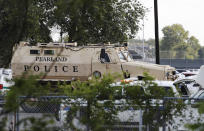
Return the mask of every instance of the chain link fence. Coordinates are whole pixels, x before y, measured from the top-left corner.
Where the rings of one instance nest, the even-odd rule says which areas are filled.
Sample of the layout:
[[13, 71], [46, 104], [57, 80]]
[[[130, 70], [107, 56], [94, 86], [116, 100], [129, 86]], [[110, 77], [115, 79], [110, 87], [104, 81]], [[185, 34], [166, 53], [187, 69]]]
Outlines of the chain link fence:
[[160, 58], [165, 59], [193, 59], [191, 60], [195, 59], [199, 59], [198, 51], [197, 53], [193, 52], [190, 52], [190, 53], [186, 51], [181, 50], [177, 51], [171, 50], [164, 51], [160, 50]]
[[[163, 65], [169, 65], [174, 67], [178, 69], [199, 69], [203, 64], [204, 66], [204, 59], [202, 58], [195, 57], [195, 58], [191, 56], [187, 55], [184, 51], [160, 51], [160, 63]], [[196, 56], [195, 54], [194, 56]]]
[[150, 46], [146, 44], [143, 45], [142, 43], [133, 43], [135, 44], [130, 44], [128, 47], [129, 50], [133, 50], [137, 53], [135, 54], [141, 57], [137, 57], [135, 58], [133, 57], [134, 60], [138, 61], [142, 61], [146, 62], [155, 63], [155, 51], [154, 47]]
[[[80, 120], [84, 117], [87, 117], [87, 102], [80, 102], [80, 108], [77, 109], [74, 115], [71, 115], [70, 112], [74, 106], [75, 102], [70, 101], [69, 97], [65, 96], [44, 96], [42, 97], [36, 98], [20, 97], [19, 100], [20, 106], [16, 111], [12, 112], [4, 112], [4, 98], [0, 96], [1, 100], [1, 115], [0, 120], [5, 122], [5, 129], [9, 131], [22, 131], [26, 129], [29, 131], [34, 128], [34, 124], [44, 123], [47, 129], [51, 129], [56, 131], [60, 131], [71, 130], [70, 123], [72, 123], [72, 126], [78, 127], [72, 130], [89, 130], [86, 124], [82, 124]], [[123, 104], [118, 104], [114, 106], [121, 106], [121, 110], [118, 111], [117, 118], [120, 121], [116, 121], [109, 125], [103, 125], [103, 129], [109, 131], [138, 131], [155, 131], [163, 130], [161, 131], [182, 130], [188, 130], [185, 126], [185, 124], [190, 123], [200, 123], [204, 122], [204, 115], [199, 114], [196, 107], [198, 102], [203, 101], [203, 99], [179, 98], [171, 97], [167, 97], [162, 100], [159, 106], [145, 107], [137, 107], [136, 105], [134, 106], [138, 108], [127, 108], [124, 110], [122, 110]], [[177, 104], [178, 102], [185, 105], [185, 108], [181, 108], [180, 112], [173, 114], [171, 121], [163, 116], [164, 111], [169, 110], [169, 107], [172, 103]], [[153, 116], [148, 116], [149, 114], [153, 114]], [[104, 108], [105, 111], [109, 109]], [[148, 118], [149, 120], [145, 119]]]
[[[163, 65], [169, 65], [178, 69], [198, 69], [202, 66], [200, 65], [204, 65], [204, 58], [198, 58], [198, 54], [188, 54], [184, 51], [160, 51], [160, 64]], [[137, 56], [141, 56], [141, 58], [136, 57], [136, 59], [132, 58], [136, 61], [142, 61], [151, 63], [155, 63], [155, 50], [153, 47], [146, 45], [143, 46], [142, 44], [135, 43], [130, 45], [129, 46], [129, 50], [133, 50], [135, 51]]]

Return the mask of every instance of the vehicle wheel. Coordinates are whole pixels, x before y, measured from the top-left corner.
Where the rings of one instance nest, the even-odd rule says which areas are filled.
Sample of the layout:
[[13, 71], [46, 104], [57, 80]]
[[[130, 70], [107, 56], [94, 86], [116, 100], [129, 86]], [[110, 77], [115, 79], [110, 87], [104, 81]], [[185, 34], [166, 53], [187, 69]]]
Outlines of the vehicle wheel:
[[101, 78], [101, 73], [98, 71], [94, 71], [93, 74], [94, 77], [97, 78]]

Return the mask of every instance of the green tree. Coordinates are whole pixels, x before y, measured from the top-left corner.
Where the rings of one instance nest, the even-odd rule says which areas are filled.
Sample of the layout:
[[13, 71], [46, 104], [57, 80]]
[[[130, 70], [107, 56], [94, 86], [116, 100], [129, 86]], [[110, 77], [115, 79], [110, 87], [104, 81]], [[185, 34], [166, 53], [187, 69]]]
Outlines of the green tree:
[[[193, 130], [198, 131], [204, 131], [204, 124], [201, 120], [200, 122], [192, 124], [188, 124], [185, 126], [192, 130], [195, 131]], [[198, 102], [200, 103], [197, 103], [198, 112], [201, 114], [204, 114], [204, 103], [202, 102]]]
[[155, 46], [155, 39], [149, 38], [151, 39], [146, 40], [146, 42], [148, 45]]
[[56, 3], [56, 8], [54, 11], [54, 17], [53, 22], [61, 28], [61, 33], [68, 33], [69, 38], [69, 42], [76, 42], [85, 44], [88, 43], [114, 42], [123, 41], [127, 40], [127, 38], [131, 38], [135, 35], [139, 28], [138, 24], [140, 20], [144, 15], [144, 7], [140, 4], [138, 0], [108, 0], [104, 1], [90, 0], [58, 0]]
[[[192, 36], [189, 37], [189, 35], [188, 31], [185, 30], [182, 25], [178, 24], [172, 24], [174, 25], [164, 27], [162, 30], [162, 31], [164, 35], [161, 42], [161, 50], [164, 51], [170, 51], [170, 55], [172, 55], [168, 57], [170, 58], [184, 58], [191, 59], [198, 58], [198, 51], [200, 48], [199, 40], [196, 37]], [[161, 56], [163, 57], [167, 57], [168, 56]], [[165, 55], [169, 55], [169, 52], [168, 54]]]
[[[53, 92], [49, 87], [41, 86], [37, 80], [40, 77], [24, 74], [22, 77], [14, 79], [16, 85], [12, 86], [6, 95], [5, 113], [13, 112], [17, 110], [21, 105], [21, 108], [23, 104], [29, 104], [29, 107], [33, 105], [33, 108], [38, 109], [49, 109], [55, 105], [64, 104], [60, 107], [64, 108], [68, 106], [70, 109], [67, 113], [67, 118], [64, 124], [68, 129], [73, 128], [74, 131], [76, 128], [73, 123], [74, 120], [78, 119], [81, 124], [83, 123], [90, 130], [104, 130], [104, 125], [110, 127], [121, 120], [117, 117], [119, 112], [128, 111], [133, 111], [133, 113], [127, 113], [129, 118], [128, 121], [129, 123], [135, 115], [134, 111], [141, 109], [144, 113], [143, 114], [143, 120], [144, 125], [151, 125], [150, 130], [158, 130], [159, 126], [167, 121], [171, 121], [175, 113], [181, 112], [183, 108], [182, 101], [166, 101], [162, 104], [161, 102], [164, 96], [168, 96], [170, 97], [174, 96], [174, 92], [171, 90], [166, 90], [165, 88], [157, 86], [152, 77], [147, 74], [144, 74], [145, 78], [137, 84], [131, 85], [127, 83], [121, 83], [120, 85], [114, 86], [113, 82], [119, 75], [104, 75], [102, 79], [94, 79], [87, 81], [82, 82], [78, 81], [73, 82], [67, 86], [67, 84], [59, 85], [58, 91], [56, 95], [63, 95], [68, 96], [64, 99], [59, 99], [55, 100], [51, 99], [47, 99], [46, 101], [41, 101], [42, 96], [48, 95]], [[54, 115], [43, 115], [42, 117], [38, 118], [32, 116], [24, 119], [20, 119], [18, 125], [25, 126], [24, 129], [25, 131], [29, 130], [34, 131], [38, 130], [40, 131], [44, 131], [48, 130], [52, 131], [56, 130], [54, 122]], [[8, 119], [4, 118], [4, 121], [0, 121], [0, 129], [3, 130], [6, 125], [5, 124]], [[75, 113], [80, 110], [85, 112], [83, 115], [79, 117], [78, 113]], [[58, 114], [59, 110], [56, 111]], [[25, 96], [23, 98], [20, 96]]]
[[[70, 103], [74, 98], [76, 102], [71, 104], [71, 110], [67, 115], [67, 122], [64, 124], [69, 127], [67, 128], [71, 128], [75, 129], [74, 125], [72, 125], [72, 122], [75, 117], [76, 119], [76, 112], [79, 110], [83, 110], [84, 114], [82, 117], [78, 118], [80, 122], [87, 126], [87, 130], [104, 130], [102, 125], [109, 125], [114, 124], [112, 123], [116, 121], [116, 116], [119, 107], [114, 106], [114, 101], [115, 99], [114, 94], [116, 90], [116, 89], [120, 89], [122, 88], [110, 88], [110, 84], [114, 82], [114, 79], [118, 77], [118, 75], [113, 76], [109, 74], [110, 75], [104, 75], [102, 79], [101, 80], [97, 79], [93, 79], [85, 82], [82, 82], [78, 81], [74, 82], [70, 85], [61, 86], [64, 90], [65, 94], [71, 98], [66, 100], [64, 103], [66, 105], [70, 105]], [[81, 106], [83, 102], [84, 104], [85, 102], [84, 106]], [[79, 99], [79, 101], [76, 100]]]
[[53, 6], [49, 6], [52, 2], [51, 0], [47, 0], [43, 1], [39, 0], [0, 0], [0, 51], [0, 55], [1, 65], [8, 66], [10, 62], [12, 55], [12, 48], [14, 44], [19, 43], [19, 41], [30, 41], [31, 43], [32, 44], [38, 42], [49, 42], [51, 41], [50, 34], [50, 30], [48, 24], [48, 20], [51, 15], [51, 8], [53, 8]]
[[50, 37], [50, 32], [52, 27], [58, 26], [61, 30], [61, 34], [68, 32], [69, 42], [90, 43], [111, 42], [125, 41], [127, 38], [131, 38], [135, 35], [139, 28], [138, 24], [140, 20], [144, 15], [144, 7], [136, 0], [108, 0], [106, 1], [90, 0], [27, 0], [0, 0], [0, 60], [1, 66], [8, 66], [10, 62], [12, 55], [12, 48], [14, 44], [19, 43], [19, 41], [28, 41], [32, 44], [39, 42], [49, 42], [53, 40]]
[[182, 25], [178, 24], [172, 24], [174, 25], [164, 27], [162, 30], [163, 34], [164, 35], [162, 39], [162, 43], [161, 50], [170, 50], [174, 48], [176, 46], [181, 44], [186, 43], [186, 42], [188, 38], [188, 31], [185, 31], [185, 30]]
[[187, 43], [188, 45], [187, 51], [187, 55], [186, 58], [192, 58], [190, 59], [198, 58], [199, 57], [198, 52], [199, 54], [199, 50], [201, 47], [199, 43], [199, 41], [196, 37], [192, 36], [188, 39]]
[[204, 47], [201, 47], [198, 52], [199, 58], [204, 58]]
[[[37, 104], [38, 105], [40, 104], [37, 102], [32, 102], [30, 98], [34, 98], [40, 100], [40, 96], [43, 95], [48, 95], [52, 90], [49, 85], [45, 86], [41, 86], [37, 79], [41, 78], [38, 76], [29, 75], [25, 73], [20, 77], [13, 80], [16, 84], [9, 88], [11, 89], [3, 95], [5, 95], [4, 97], [6, 102], [4, 106], [0, 108], [3, 108], [3, 112], [0, 113], [1, 120], [3, 120], [4, 121], [0, 121], [0, 130], [3, 131], [7, 131], [8, 123], [8, 119], [9, 121], [7, 114], [9, 113], [13, 113], [19, 110], [20, 106], [22, 107], [23, 104], [33, 104], [28, 106], [33, 106], [35, 109]], [[20, 126], [20, 125], [25, 128], [23, 129], [21, 128], [22, 131], [29, 131], [27, 130], [34, 131], [45, 131], [47, 130], [52, 131], [56, 131], [53, 125], [53, 124], [55, 117], [51, 115], [46, 114], [39, 118], [37, 118], [32, 116], [30, 117], [26, 117], [17, 121], [19, 123], [13, 123], [18, 125], [14, 125], [16, 126]], [[46, 104], [41, 101], [41, 103]], [[52, 127], [49, 126], [52, 125]]]
[[[168, 90], [168, 91], [161, 87], [157, 86], [157, 84], [153, 82], [154, 78], [153, 78], [147, 74], [144, 74], [145, 78], [137, 84], [131, 85], [124, 83], [120, 85], [116, 86], [110, 86], [114, 82], [114, 78], [110, 75], [105, 75], [101, 80], [97, 79], [91, 80], [86, 82], [82, 82], [78, 81], [69, 85], [61, 86], [64, 90], [66, 95], [71, 98], [67, 100], [63, 103], [69, 106], [72, 101], [71, 107], [72, 109], [68, 112], [67, 117], [67, 121], [69, 124], [66, 123], [67, 126], [74, 128], [74, 124], [70, 123], [73, 119], [77, 117], [77, 111], [80, 110], [82, 103], [87, 103], [85, 107], [85, 111], [86, 115], [84, 115], [80, 118], [78, 118], [80, 122], [87, 126], [91, 130], [104, 130], [104, 125], [111, 127], [116, 122], [122, 121], [116, 116], [120, 112], [126, 111], [131, 109], [136, 111], [140, 109], [144, 112], [143, 115], [144, 125], [151, 125], [151, 130], [158, 130], [158, 127], [162, 125], [166, 121], [171, 121], [173, 117], [174, 113], [178, 113], [182, 110], [184, 106], [183, 107], [182, 101], [177, 101], [171, 102], [173, 101], [166, 101], [163, 105], [165, 110], [160, 110], [161, 106], [161, 101], [165, 95], [170, 97], [174, 96], [174, 92], [172, 90]], [[134, 113], [128, 115], [130, 122], [134, 116], [135, 117]], [[73, 99], [76, 99], [75, 103], [72, 103]], [[158, 122], [152, 122], [156, 120]]]

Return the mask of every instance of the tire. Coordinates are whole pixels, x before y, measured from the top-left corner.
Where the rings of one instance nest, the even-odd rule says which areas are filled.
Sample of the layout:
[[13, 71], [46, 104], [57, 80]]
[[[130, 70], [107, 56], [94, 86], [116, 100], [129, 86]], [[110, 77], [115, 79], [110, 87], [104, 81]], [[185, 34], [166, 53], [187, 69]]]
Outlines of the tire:
[[97, 78], [101, 78], [101, 73], [98, 71], [94, 71], [93, 73], [93, 77]]

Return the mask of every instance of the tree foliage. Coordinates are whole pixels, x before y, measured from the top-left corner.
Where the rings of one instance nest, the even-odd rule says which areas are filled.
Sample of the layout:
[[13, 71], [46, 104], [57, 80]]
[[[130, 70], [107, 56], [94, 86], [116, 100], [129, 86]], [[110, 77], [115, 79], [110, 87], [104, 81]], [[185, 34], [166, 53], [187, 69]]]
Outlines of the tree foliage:
[[[41, 85], [38, 80], [40, 76], [29, 75], [25, 72], [22, 76], [13, 80], [15, 83], [5, 95], [4, 97], [6, 102], [4, 106], [0, 108], [3, 108], [3, 112], [0, 113], [0, 117], [5, 121], [0, 121], [0, 127], [1, 131], [8, 131], [4, 128], [8, 127], [8, 124], [10, 124], [8, 119], [9, 119], [7, 115], [10, 113], [14, 113], [18, 111], [19, 114], [19, 112], [20, 106], [21, 108], [23, 104], [36, 104], [33, 106], [35, 106], [40, 103], [30, 102], [32, 97], [33, 98], [40, 100], [40, 96], [50, 94], [51, 92], [53, 93], [52, 89], [51, 89], [49, 84], [44, 86]], [[51, 131], [55, 131], [55, 126], [49, 127], [54, 124], [54, 119], [53, 115], [43, 114], [41, 118], [33, 117], [26, 117], [17, 121], [15, 122], [17, 122], [15, 126], [21, 126], [23, 127], [23, 131], [28, 131], [28, 130], [32, 131], [36, 131], [36, 130], [40, 131], [44, 131], [48, 130]]]
[[199, 40], [195, 37], [193, 36], [189, 36], [189, 32], [184, 29], [182, 25], [178, 24], [172, 24], [174, 25], [167, 26], [162, 29], [162, 31], [164, 35], [161, 42], [161, 50], [164, 51], [168, 51], [172, 52], [171, 55], [171, 57], [176, 58], [184, 58], [191, 59], [198, 58], [199, 56], [198, 52], [200, 48]]
[[146, 42], [148, 45], [155, 46], [155, 39], [150, 38], [150, 40], [149, 38]]
[[51, 1], [47, 0], [46, 1], [36, 0], [0, 0], [0, 53], [0, 58], [1, 62], [4, 66], [8, 66], [10, 62], [12, 55], [12, 48], [15, 44], [20, 42], [18, 41], [28, 41], [32, 43], [41, 42], [49, 42], [51, 41], [50, 34], [50, 30], [47, 23], [50, 16], [50, 10], [51, 10], [53, 6], [49, 6], [50, 3], [51, 5]]
[[11, 59], [12, 53], [12, 48], [15, 43], [19, 43], [19, 41], [28, 41], [32, 44], [39, 42], [49, 42], [53, 40], [50, 37], [50, 33], [52, 28], [56, 26], [61, 29], [61, 34], [66, 33], [68, 34], [69, 42], [76, 42], [85, 44], [88, 43], [92, 43], [115, 42], [124, 41], [134, 36], [139, 28], [139, 20], [143, 17], [144, 13], [144, 7], [140, 4], [138, 0], [130, 1], [132, 0], [108, 0], [104, 1], [96, 0], [0, 0], [0, 56], [1, 63], [8, 66]]
[[[193, 124], [188, 124], [185, 126], [192, 130], [195, 131], [193, 130], [198, 131], [196, 130], [203, 131], [204, 129], [204, 125], [203, 121], [199, 121], [201, 122], [197, 122]], [[197, 105], [198, 111], [200, 114], [204, 114], [204, 103], [203, 102], [199, 102]]]
[[130, 1], [132, 0], [108, 0], [104, 1], [90, 0], [59, 0], [56, 4], [56, 9], [54, 12], [54, 23], [60, 26], [62, 32], [68, 33], [69, 39], [70, 42], [89, 43], [113, 42], [124, 41], [134, 36], [139, 28], [138, 24], [140, 19], [144, 16], [144, 7], [140, 4], [138, 0]]
[[69, 119], [70, 120], [64, 123], [70, 128], [78, 128], [73, 126], [71, 122], [72, 120], [76, 118], [76, 111], [81, 110], [83, 110], [85, 114], [83, 117], [79, 118], [79, 121], [85, 125], [87, 125], [87, 130], [104, 130], [102, 125], [109, 125], [114, 124], [112, 123], [116, 121], [116, 115], [118, 111], [118, 109], [114, 104], [114, 99], [115, 101], [114, 95], [116, 88], [110, 88], [110, 84], [114, 82], [115, 78], [119, 77], [116, 74], [114, 77], [109, 74], [110, 75], [104, 75], [102, 79], [101, 80], [97, 79], [93, 79], [89, 81], [85, 82], [82, 82], [78, 81], [74, 82], [70, 85], [61, 86], [61, 88], [63, 88], [65, 94], [71, 98], [66, 100], [64, 103], [66, 105], [70, 105], [70, 100], [71, 102], [74, 98], [75, 102], [72, 104], [71, 110], [67, 115], [67, 119]]
[[[36, 101], [39, 105], [46, 104], [44, 105], [52, 104], [52, 105], [57, 103], [64, 106], [61, 107], [70, 107], [70, 110], [66, 112], [67, 114], [66, 121], [64, 121], [64, 127], [75, 130], [81, 130], [72, 122], [78, 120], [78, 124], [85, 126], [87, 130], [104, 130], [104, 127], [110, 128], [116, 123], [122, 122], [118, 117], [118, 113], [124, 113], [128, 118], [127, 122], [131, 122], [135, 116], [134, 112], [140, 110], [143, 112], [143, 124], [151, 126], [150, 130], [158, 130], [159, 127], [163, 125], [165, 121], [171, 121], [174, 114], [182, 111], [183, 107], [182, 101], [178, 102], [172, 101], [162, 101], [164, 96], [174, 96], [174, 92], [161, 87], [158, 87], [153, 78], [147, 74], [144, 74], [145, 78], [137, 84], [131, 85], [127, 83], [123, 83], [114, 86], [114, 82], [118, 75], [109, 75], [104, 75], [102, 79], [93, 79], [85, 82], [75, 81], [68, 85], [67, 84], [59, 85], [59, 94], [63, 94], [63, 96], [67, 96], [66, 98], [58, 100], [39, 103], [41, 101]], [[23, 77], [15, 80], [16, 85], [12, 87], [6, 96], [6, 106], [5, 108], [7, 112], [15, 111], [31, 97], [40, 100], [41, 95], [50, 95], [46, 93], [54, 93], [50, 89], [40, 86], [36, 80], [36, 76], [24, 76]], [[41, 118], [30, 117], [20, 120], [18, 124], [21, 125], [25, 125], [24, 129], [44, 131], [45, 130], [54, 130], [57, 128], [53, 125], [54, 123], [53, 116], [46, 116], [46, 115]], [[5, 126], [3, 122], [0, 122], [0, 130]], [[21, 95], [26, 96], [25, 99], [19, 99]], [[79, 111], [83, 111], [82, 115], [79, 116]], [[34, 107], [37, 108], [45, 108], [45, 106]], [[59, 110], [55, 111], [59, 113]], [[126, 113], [130, 111], [132, 113]]]
[[204, 58], [204, 47], [201, 47], [198, 52], [199, 56], [199, 58]]
[[[137, 84], [131, 85], [124, 83], [118, 86], [114, 86], [112, 85], [114, 78], [110, 75], [103, 76], [101, 80], [96, 79], [85, 82], [80, 82], [78, 81], [69, 85], [63, 86], [60, 88], [64, 88], [65, 94], [71, 97], [67, 101], [66, 99], [65, 104], [69, 105], [73, 98], [76, 100], [74, 104], [72, 104], [72, 109], [68, 112], [67, 117], [67, 122], [71, 122], [76, 118], [78, 118], [80, 122], [87, 126], [88, 129], [93, 130], [104, 130], [104, 125], [110, 127], [116, 123], [122, 121], [117, 117], [118, 113], [125, 112], [131, 109], [133, 114], [125, 114], [129, 116], [129, 121], [135, 121], [131, 118], [135, 117], [134, 111], [141, 109], [144, 113], [143, 114], [144, 125], [151, 125], [151, 130], [158, 130], [158, 127], [162, 125], [164, 121], [171, 121], [174, 114], [175, 113], [181, 112], [182, 108], [184, 107], [181, 101], [177, 103], [169, 101], [162, 104], [161, 101], [165, 96], [171, 97], [175, 95], [171, 90], [167, 91], [165, 88], [159, 87], [153, 82], [153, 78], [147, 74], [144, 73], [145, 79]], [[77, 117], [77, 111], [81, 109], [81, 105], [85, 106], [85, 111], [86, 115], [84, 115], [80, 118]], [[68, 127], [77, 128], [73, 125], [69, 125]], [[164, 110], [160, 110], [161, 106], [165, 108]], [[84, 103], [86, 104], [82, 104], [82, 100]], [[154, 123], [153, 121], [158, 121]]]
[[51, 91], [50, 90], [49, 85], [48, 86], [44, 86], [42, 87], [38, 81], [36, 80], [40, 78], [39, 76], [29, 75], [25, 73], [20, 77], [15, 79], [14, 78], [15, 85], [11, 87], [11, 88], [6, 95], [6, 99], [7, 101], [5, 105], [5, 109], [8, 111], [13, 111], [17, 109], [20, 105], [18, 105], [22, 103], [19, 103], [20, 96], [24, 96], [29, 98], [30, 97], [37, 97], [43, 94], [43, 95], [47, 95], [46, 94]]

